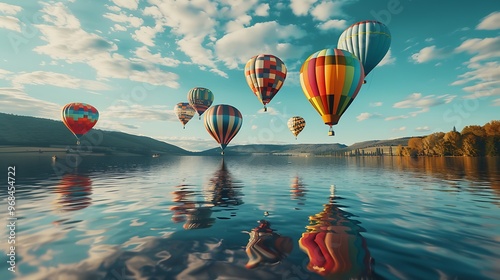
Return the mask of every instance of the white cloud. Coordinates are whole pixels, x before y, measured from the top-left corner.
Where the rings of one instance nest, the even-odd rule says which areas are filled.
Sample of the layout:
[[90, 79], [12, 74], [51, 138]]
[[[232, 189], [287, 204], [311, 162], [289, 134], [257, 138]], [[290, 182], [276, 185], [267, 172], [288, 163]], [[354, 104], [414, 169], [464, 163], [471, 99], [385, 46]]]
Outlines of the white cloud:
[[[19, 115], [26, 115], [30, 116], [43, 117], [53, 119], [57, 119], [60, 115], [61, 106], [57, 104], [50, 102], [34, 98], [28, 95], [23, 91], [19, 89], [9, 88], [0, 88], [0, 107], [2, 108], [2, 112], [7, 113], [11, 113]], [[36, 108], [43, 108], [43, 110], [38, 109], [34, 110], [33, 104], [36, 104]]]
[[138, 4], [139, 0], [112, 0], [117, 6], [125, 8], [132, 10], [136, 10], [138, 8]]
[[221, 4], [226, 5], [219, 9], [219, 14], [223, 14], [225, 16], [235, 18], [239, 17], [243, 15], [253, 14], [257, 14], [257, 11], [260, 10], [259, 12], [265, 12], [266, 9], [269, 9], [269, 4], [262, 4], [256, 7], [254, 12], [252, 14], [251, 10], [258, 4], [258, 0], [221, 0]]
[[179, 77], [174, 73], [163, 71], [154, 67], [148, 63], [139, 63], [131, 61], [118, 54], [112, 54], [114, 55], [99, 59], [95, 59], [88, 62], [89, 65], [96, 69], [98, 76], [104, 78], [110, 78], [129, 79], [133, 81], [148, 83], [154, 85], [164, 85], [173, 88], [178, 88], [179, 86], [177, 81]]
[[252, 125], [251, 128], [253, 130], [255, 130], [259, 127], [256, 125]]
[[126, 24], [127, 27], [132, 27], [137, 28], [141, 26], [144, 22], [143, 19], [130, 15], [126, 15], [123, 11], [119, 14], [111, 13], [107, 13], [102, 16], [114, 22]]
[[347, 26], [347, 21], [345, 20], [330, 19], [325, 22], [323, 22], [317, 26], [318, 28], [318, 29], [326, 31], [327, 30], [335, 29], [340, 30], [344, 30]]
[[[222, 73], [223, 77], [228, 75], [216, 68], [213, 52], [209, 47], [213, 46], [213, 40], [215, 33], [215, 28], [218, 23], [216, 20], [220, 13], [217, 3], [212, 2], [208, 0], [186, 1], [162, 0], [152, 0], [149, 2], [155, 6], [144, 9], [144, 14], [152, 16], [156, 21], [156, 26], [165, 26], [170, 27], [170, 32], [182, 38], [176, 41], [179, 49], [187, 55], [193, 63], [203, 66], [210, 67], [210, 71], [216, 73]], [[257, 1], [231, 1], [231, 6], [239, 3], [244, 7], [251, 6]], [[207, 38], [211, 39], [209, 43], [204, 43]], [[228, 14], [227, 6], [225, 10]]]
[[383, 105], [383, 103], [381, 102], [372, 102], [374, 103], [370, 103], [369, 106], [372, 107], [379, 107]]
[[269, 10], [270, 8], [268, 3], [266, 3], [258, 6], [255, 10], [255, 15], [263, 17], [265, 17], [269, 16]]
[[417, 53], [413, 54], [411, 57], [415, 63], [422, 63], [437, 59], [440, 59], [444, 58], [449, 55], [449, 51], [448, 53], [445, 49], [439, 49], [435, 45], [427, 47], [426, 47], [422, 49]]
[[242, 29], [250, 23], [252, 19], [253, 18], [248, 15], [241, 15], [235, 19], [226, 23], [226, 33], [229, 33], [234, 32], [240, 29]]
[[434, 38], [430, 37], [431, 38], [427, 38], [426, 37], [425, 42], [430, 42], [434, 41]]
[[20, 20], [14, 17], [10, 16], [0, 16], [0, 28], [8, 29], [11, 30], [19, 32], [21, 32]]
[[215, 49], [219, 59], [224, 62], [227, 67], [231, 69], [237, 69], [239, 64], [244, 64], [252, 57], [260, 53], [271, 53], [281, 58], [286, 63], [285, 58], [298, 58], [311, 47], [307, 46], [300, 46], [290, 43], [291, 40], [301, 38], [306, 36], [306, 32], [294, 25], [289, 25], [283, 26], [274, 21], [258, 23], [252, 26], [229, 33], [216, 42]]
[[393, 105], [394, 108], [418, 108], [423, 109], [432, 107], [437, 106], [443, 104], [447, 104], [451, 102], [457, 96], [447, 94], [438, 96], [432, 95], [424, 96], [420, 93], [414, 93], [409, 95], [405, 100], [398, 102]]
[[374, 118], [379, 118], [383, 115], [376, 113], [369, 113], [366, 112], [362, 113], [356, 117], [358, 121], [358, 122]]
[[393, 129], [393, 131], [405, 131], [406, 129], [406, 127], [404, 126], [402, 127]]
[[88, 80], [84, 80], [65, 74], [57, 73], [53, 72], [35, 71], [36, 72], [24, 73], [20, 74], [12, 78], [12, 83], [14, 87], [23, 88], [25, 84], [38, 85], [50, 85], [59, 87], [76, 89], [97, 90], [110, 90], [111, 88], [107, 85], [103, 83], [96, 81]]
[[473, 85], [465, 86], [463, 90], [472, 94], [464, 97], [467, 98], [477, 98], [487, 96], [500, 95], [500, 63], [496, 62], [489, 62], [480, 64], [476, 63], [472, 63], [467, 66], [471, 70], [465, 73], [458, 76], [459, 79], [450, 85], [464, 85], [470, 83], [474, 83]]
[[344, 4], [346, 2], [340, 1], [335, 1], [337, 2], [329, 1], [323, 1], [318, 4], [311, 10], [311, 14], [315, 20], [321, 21], [325, 21], [333, 16], [338, 16], [342, 14], [342, 12], [341, 8]]
[[118, 24], [114, 24], [112, 28], [112, 31], [126, 31], [127, 29], [127, 28]]
[[157, 9], [145, 10], [145, 13], [152, 15], [156, 20], [161, 22], [162, 24], [171, 28], [173, 33], [180, 35], [204, 36], [215, 31], [214, 28], [217, 22], [213, 19], [218, 15], [217, 4], [208, 0], [186, 1], [164, 0], [150, 0], [149, 2], [157, 7]]
[[497, 11], [490, 14], [484, 18], [482, 20], [478, 25], [476, 28], [476, 29], [481, 30], [495, 30], [500, 29], [500, 12]]
[[216, 67], [215, 63], [213, 60], [213, 54], [212, 50], [203, 47], [202, 43], [204, 39], [202, 35], [197, 37], [185, 37], [181, 39], [177, 42], [180, 48], [184, 53], [190, 57], [192, 62], [196, 64], [202, 65], [214, 68]]
[[4, 14], [10, 15], [14, 15], [22, 11], [22, 7], [5, 3], [0, 3], [0, 12]]
[[383, 120], [389, 121], [401, 119], [405, 119], [409, 117], [405, 115], [401, 115], [399, 116], [395, 116], [387, 117]]
[[13, 72], [4, 69], [0, 69], [0, 79], [7, 79], [12, 73]]
[[293, 13], [297, 16], [303, 16], [307, 15], [312, 5], [318, 0], [291, 0], [290, 4], [290, 8], [291, 8]]
[[422, 132], [430, 131], [430, 128], [427, 126], [422, 126], [424, 127], [419, 127], [415, 128], [415, 131]]
[[153, 47], [155, 46], [154, 39], [155, 38], [157, 33], [161, 32], [165, 29], [160, 25], [156, 25], [155, 27], [143, 26], [139, 28], [141, 29], [136, 30], [134, 34], [132, 36], [133, 39], [144, 44], [145, 45]]
[[477, 54], [470, 59], [470, 63], [473, 63], [481, 61], [495, 58], [500, 57], [500, 37], [493, 38], [489, 38], [479, 39], [477, 38], [465, 40], [460, 46], [455, 49], [455, 51], [460, 52], [466, 52], [472, 54]]
[[492, 106], [500, 106], [500, 97], [499, 99], [495, 99], [492, 103]]
[[146, 46], [144, 46], [136, 49], [135, 54], [137, 58], [138, 59], [130, 59], [133, 61], [139, 61], [162, 65], [164, 66], [173, 67], [178, 66], [181, 62], [175, 59], [166, 57], [162, 57], [160, 53], [152, 54]]
[[83, 62], [96, 57], [107, 55], [109, 51], [117, 50], [117, 46], [113, 43], [108, 41], [96, 34], [88, 33], [80, 28], [80, 23], [69, 11], [62, 3], [58, 3], [51, 6], [45, 5], [41, 12], [47, 13], [42, 17], [52, 25], [41, 24], [35, 25], [42, 34], [41, 39], [47, 42], [47, 44], [35, 48], [34, 51], [38, 53], [47, 55], [55, 59], [62, 59], [69, 63], [78, 62]]
[[121, 10], [121, 8], [117, 6], [113, 6], [105, 5], [106, 6], [108, 10], [115, 12], [120, 12]]
[[86, 63], [96, 70], [98, 78], [111, 78], [128, 79], [134, 81], [148, 83], [155, 85], [163, 85], [174, 88], [178, 88], [178, 75], [170, 72], [166, 72], [156, 68], [153, 63], [140, 58], [136, 61], [132, 61], [119, 54], [111, 53], [118, 49], [114, 43], [108, 41], [96, 34], [88, 33], [80, 28], [80, 23], [63, 4], [59, 3], [52, 6], [45, 6], [42, 12], [51, 14], [48, 21], [55, 25], [40, 24], [36, 26], [42, 34], [41, 38], [48, 43], [35, 48], [33, 51], [50, 56], [53, 59], [63, 60], [69, 63], [81, 62]]
[[378, 67], [385, 65], [393, 65], [395, 63], [396, 59], [395, 57], [392, 57], [392, 53], [390, 48], [387, 53], [384, 57], [380, 62], [378, 65]]
[[103, 110], [101, 114], [104, 120], [107, 116], [111, 119], [130, 119], [148, 121], [178, 121], [177, 117], [174, 112], [171, 106], [161, 105], [144, 106], [136, 103], [131, 104], [126, 101], [117, 101], [112, 105]]

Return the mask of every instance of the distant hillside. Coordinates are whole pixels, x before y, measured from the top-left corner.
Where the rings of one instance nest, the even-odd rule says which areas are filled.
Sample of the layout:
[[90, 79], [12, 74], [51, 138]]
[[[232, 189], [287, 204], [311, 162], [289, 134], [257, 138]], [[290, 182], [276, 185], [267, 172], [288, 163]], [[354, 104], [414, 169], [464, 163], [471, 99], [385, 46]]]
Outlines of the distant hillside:
[[397, 147], [399, 145], [403, 146], [407, 146], [408, 142], [411, 137], [404, 137], [402, 138], [386, 140], [372, 140], [355, 143], [347, 147], [345, 150], [349, 150], [364, 149], [373, 147], [390, 146], [395, 146]]
[[[252, 145], [229, 146], [225, 149], [225, 153], [234, 155], [239, 154], [251, 154], [255, 153], [262, 154], [296, 154], [303, 153], [318, 154], [329, 153], [332, 151], [343, 149], [348, 146], [341, 144], [294, 144], [282, 145], [260, 144], [254, 144]], [[211, 155], [220, 154], [220, 148], [216, 148], [208, 150], [200, 152], [205, 155]]]
[[[76, 139], [61, 121], [0, 113], [0, 122], [2, 125], [0, 132], [0, 145], [4, 145], [34, 147], [74, 147], [76, 143]], [[150, 155], [154, 153], [180, 155], [186, 155], [192, 153], [176, 146], [147, 137], [132, 135], [120, 132], [115, 132], [99, 130], [94, 130], [102, 133], [102, 140], [98, 145], [91, 148], [95, 152], [99, 152], [108, 154], [123, 153], [123, 152], [142, 155]], [[86, 139], [84, 135], [82, 141]]]
[[[0, 132], [0, 146], [49, 147], [63, 149], [67, 147], [75, 148], [76, 139], [61, 121], [0, 113], [0, 122], [3, 126]], [[384, 153], [388, 153], [390, 146], [407, 146], [409, 137], [390, 140], [374, 140], [357, 143], [350, 146], [336, 143], [328, 144], [289, 144], [283, 145], [259, 144], [232, 146], [228, 146], [225, 151], [229, 155], [264, 154], [301, 154], [328, 155], [338, 152], [347, 152], [358, 149], [364, 149], [368, 152], [375, 147], [384, 147]], [[156, 153], [162, 154], [185, 155], [191, 154], [208, 155], [219, 155], [221, 150], [216, 148], [196, 153], [190, 152], [176, 146], [144, 136], [137, 136], [120, 132], [93, 130], [102, 134], [102, 142], [92, 148], [93, 153], [114, 154], [121, 154], [126, 153], [130, 154], [149, 155]], [[85, 135], [82, 140], [86, 140]]]

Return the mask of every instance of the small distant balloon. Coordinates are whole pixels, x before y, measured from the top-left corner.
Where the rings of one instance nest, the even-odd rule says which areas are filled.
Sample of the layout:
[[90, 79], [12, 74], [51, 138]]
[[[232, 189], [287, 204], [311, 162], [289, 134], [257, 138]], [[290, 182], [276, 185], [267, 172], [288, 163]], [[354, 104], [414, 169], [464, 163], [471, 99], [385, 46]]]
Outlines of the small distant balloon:
[[229, 105], [222, 104], [211, 107], [206, 111], [204, 118], [204, 124], [206, 129], [211, 136], [219, 143], [222, 150], [222, 154], [224, 154], [224, 150], [229, 143], [236, 135], [240, 129], [242, 124], [242, 116], [239, 110], [233, 106]]
[[179, 120], [183, 125], [183, 129], [185, 126], [191, 119], [196, 113], [195, 109], [187, 102], [182, 102], [177, 104], [176, 104], [174, 108], [174, 111], [177, 116]]
[[306, 124], [305, 120], [302, 117], [298, 116], [294, 116], [289, 119], [287, 125], [290, 130], [297, 140], [297, 138], [298, 134], [303, 130]]
[[214, 95], [211, 90], [201, 87], [195, 87], [188, 92], [187, 97], [190, 105], [195, 109], [199, 116], [199, 119], [201, 119], [201, 115], [211, 106], [214, 100]]
[[266, 106], [278, 92], [283, 85], [287, 74], [287, 69], [284, 63], [276, 56], [268, 54], [261, 54], [251, 58], [246, 64], [245, 69], [245, 75], [247, 83], [252, 91], [264, 106], [264, 111], [268, 111]]
[[80, 145], [80, 138], [85, 134], [92, 129], [92, 128], [97, 122], [99, 117], [99, 113], [97, 109], [91, 105], [83, 103], [69, 103], [63, 107], [61, 114], [62, 114], [62, 121], [70, 131], [74, 134], [77, 139], [77, 144]]

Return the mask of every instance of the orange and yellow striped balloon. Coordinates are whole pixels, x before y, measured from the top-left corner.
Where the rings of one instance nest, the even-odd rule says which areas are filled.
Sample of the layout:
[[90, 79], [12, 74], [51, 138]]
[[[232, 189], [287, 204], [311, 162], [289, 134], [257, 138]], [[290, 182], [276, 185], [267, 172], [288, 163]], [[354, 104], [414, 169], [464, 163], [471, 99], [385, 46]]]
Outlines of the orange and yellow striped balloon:
[[343, 50], [330, 48], [321, 50], [309, 56], [303, 64], [300, 71], [300, 81], [304, 94], [323, 119], [324, 123], [330, 126], [330, 135], [333, 135], [332, 126], [337, 124], [342, 115], [350, 105], [357, 95], [363, 83], [364, 76], [364, 72], [362, 64], [354, 55], [347, 51]]

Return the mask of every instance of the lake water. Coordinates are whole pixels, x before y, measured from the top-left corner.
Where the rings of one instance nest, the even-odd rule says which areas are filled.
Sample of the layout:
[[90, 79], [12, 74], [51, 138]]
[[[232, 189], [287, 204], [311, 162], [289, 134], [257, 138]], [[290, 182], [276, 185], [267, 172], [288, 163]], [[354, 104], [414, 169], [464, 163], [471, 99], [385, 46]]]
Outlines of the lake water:
[[322, 279], [500, 279], [500, 158], [431, 158], [367, 157], [363, 158], [267, 157], [205, 157], [197, 156], [148, 158], [136, 157], [99, 158], [85, 157], [77, 168], [62, 175], [49, 157], [4, 157], [0, 161], [2, 168], [0, 176], [3, 221], [7, 225], [7, 166], [16, 166], [15, 274], [8, 270], [9, 227], [1, 232], [1, 247], [4, 258], [0, 265], [0, 279]]

